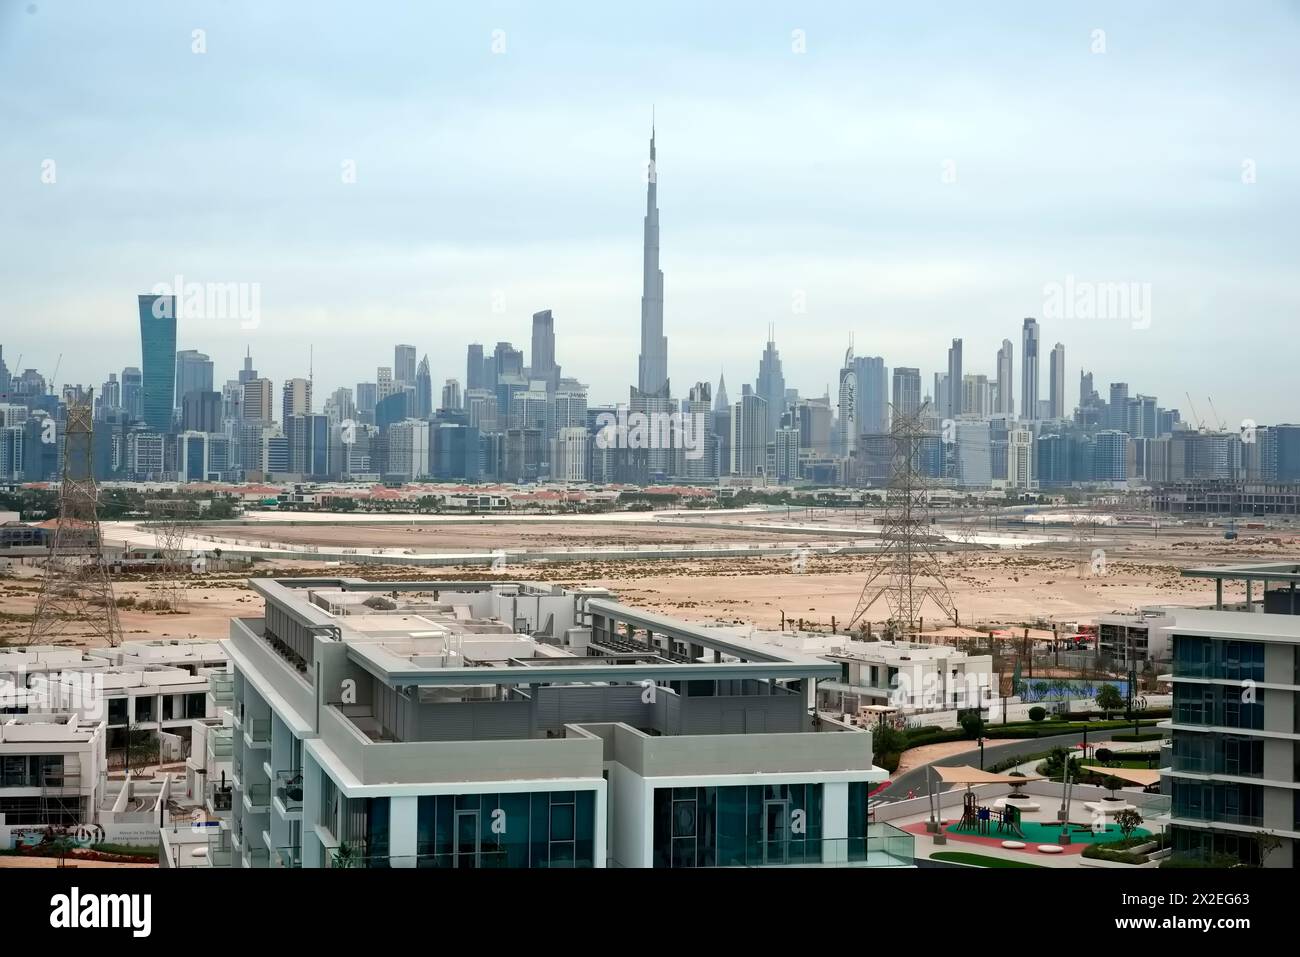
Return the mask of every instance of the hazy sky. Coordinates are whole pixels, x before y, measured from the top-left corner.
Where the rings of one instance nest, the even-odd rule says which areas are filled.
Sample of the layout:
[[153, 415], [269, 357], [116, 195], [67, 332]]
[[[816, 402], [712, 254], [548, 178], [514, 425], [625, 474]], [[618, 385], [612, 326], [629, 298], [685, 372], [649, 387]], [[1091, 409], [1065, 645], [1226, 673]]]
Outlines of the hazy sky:
[[[1040, 317], [1044, 356], [1058, 340], [1067, 346], [1066, 399], [1073, 405], [1080, 368], [1186, 410], [1185, 389], [1208, 419], [1207, 394], [1225, 419], [1300, 420], [1294, 373], [1298, 355], [1300, 5], [1294, 2], [1196, 3], [616, 3], [254, 2], [250, 0], [0, 0], [0, 339], [7, 361], [51, 372], [61, 352], [60, 381], [94, 384], [140, 359], [135, 296], [180, 274], [188, 281], [259, 283], [262, 315], [255, 329], [231, 316], [182, 321], [177, 345], [210, 353], [219, 383], [234, 376], [246, 344], [263, 376], [305, 376], [312, 343], [318, 404], [333, 387], [371, 380], [401, 341], [429, 355], [435, 383], [463, 375], [466, 343], [510, 340], [528, 350], [531, 313], [552, 308], [564, 372], [590, 384], [592, 402], [623, 400], [636, 377], [646, 152], [652, 103], [657, 115], [666, 330], [674, 393], [725, 370], [732, 395], [754, 378], [770, 322], [792, 387], [817, 395], [833, 380], [851, 334], [858, 352], [921, 368], [927, 392], [953, 336], [965, 337], [965, 371], [992, 374], [1001, 339], [1015, 342], [1018, 405], [1021, 318]], [[1148, 283], [1150, 317], [1044, 316], [1046, 284]]]

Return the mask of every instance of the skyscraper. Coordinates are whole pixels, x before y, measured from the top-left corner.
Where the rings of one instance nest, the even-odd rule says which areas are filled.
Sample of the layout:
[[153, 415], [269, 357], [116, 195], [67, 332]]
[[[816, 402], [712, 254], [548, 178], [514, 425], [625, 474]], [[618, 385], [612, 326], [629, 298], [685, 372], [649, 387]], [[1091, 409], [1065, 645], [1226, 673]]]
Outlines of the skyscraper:
[[162, 433], [171, 432], [175, 403], [176, 343], [176, 311], [175, 296], [166, 295], [139, 295], [138, 300], [142, 350], [142, 417], [151, 430]]
[[446, 380], [441, 393], [441, 403], [440, 408], [444, 410], [460, 410], [462, 406], [461, 391], [459, 381], [453, 377]]
[[641, 345], [639, 358], [638, 387], [641, 394], [666, 397], [671, 393], [667, 367], [667, 341], [663, 331], [663, 273], [659, 266], [659, 212], [657, 204], [657, 168], [654, 127], [652, 123], [647, 191], [647, 211], [644, 221], [643, 256], [643, 295], [641, 305]]
[[131, 421], [140, 420], [143, 416], [143, 376], [141, 370], [136, 367], [124, 367], [121, 376], [121, 404]]
[[243, 367], [238, 374], [238, 382], [244, 383], [252, 380], [258, 378], [257, 371], [252, 367], [251, 350], [246, 350], [246, 356], [244, 360]]
[[395, 381], [409, 385], [415, 385], [417, 355], [415, 346], [406, 344], [397, 344], [394, 353], [395, 359], [393, 369], [393, 377]]
[[1036, 420], [1038, 416], [1037, 406], [1039, 395], [1039, 328], [1036, 318], [1025, 318], [1023, 322], [1022, 337], [1022, 357], [1021, 418], [1030, 421]]
[[919, 411], [921, 404], [921, 377], [919, 369], [907, 367], [896, 367], [893, 372], [893, 389], [892, 402], [895, 420], [901, 415], [913, 415]]
[[858, 435], [883, 433], [889, 430], [888, 406], [889, 402], [889, 390], [888, 373], [882, 356], [855, 357], [855, 371], [857, 390], [857, 405], [856, 414]]
[[531, 378], [546, 381], [548, 391], [553, 392], [557, 388], [560, 376], [560, 369], [555, 360], [555, 343], [554, 322], [551, 310], [544, 310], [534, 314], [532, 318], [532, 345]]
[[269, 379], [255, 378], [245, 382], [243, 386], [242, 413], [244, 421], [255, 421], [269, 425], [273, 420], [273, 383]]
[[176, 352], [175, 402], [178, 409], [189, 392], [213, 392], [214, 374], [214, 367], [209, 355], [190, 349]]
[[997, 389], [997, 401], [995, 410], [999, 415], [1014, 416], [1013, 373], [1013, 345], [1009, 339], [1004, 339], [997, 355], [996, 377]]
[[945, 417], [955, 419], [964, 412], [963, 402], [964, 396], [963, 391], [962, 350], [963, 344], [961, 338], [954, 338], [948, 352], [947, 395], [947, 406], [944, 412]]
[[310, 413], [312, 404], [311, 383], [308, 379], [296, 378], [287, 380], [283, 386], [282, 406], [282, 422], [287, 428], [290, 417], [296, 415], [306, 415]]
[[730, 452], [731, 456], [731, 474], [743, 476], [756, 476], [766, 474], [768, 432], [768, 416], [765, 401], [745, 384], [742, 388], [742, 395], [732, 408]]
[[473, 343], [468, 346], [466, 366], [466, 391], [485, 388], [484, 361], [483, 346], [478, 343]]
[[785, 384], [780, 356], [775, 346], [773, 329], [769, 326], [769, 334], [765, 349], [760, 360], [758, 375], [755, 386], [755, 391], [766, 403], [768, 415], [768, 435], [774, 435], [780, 424], [780, 418], [785, 409]]
[[415, 392], [415, 417], [423, 419], [433, 414], [432, 384], [428, 358], [426, 354], [421, 360], [416, 370], [414, 382]]
[[1063, 344], [1058, 342], [1053, 348], [1050, 357], [1049, 380], [1049, 418], [1054, 420], [1064, 418], [1067, 414], [1065, 406], [1065, 348]]
[[854, 366], [852, 345], [846, 351], [844, 362], [839, 374], [838, 415], [839, 453], [845, 457], [850, 456], [856, 448], [857, 431], [856, 424], [856, 374]]

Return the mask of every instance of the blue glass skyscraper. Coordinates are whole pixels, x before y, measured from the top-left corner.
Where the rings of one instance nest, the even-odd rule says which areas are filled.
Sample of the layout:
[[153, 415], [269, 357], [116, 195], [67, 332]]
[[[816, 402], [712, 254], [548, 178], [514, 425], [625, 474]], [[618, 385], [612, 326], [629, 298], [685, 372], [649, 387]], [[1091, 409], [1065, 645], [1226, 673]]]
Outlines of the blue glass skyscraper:
[[176, 365], [176, 296], [140, 295], [138, 299], [142, 350], [142, 417], [150, 429], [163, 433], [171, 431], [173, 419]]

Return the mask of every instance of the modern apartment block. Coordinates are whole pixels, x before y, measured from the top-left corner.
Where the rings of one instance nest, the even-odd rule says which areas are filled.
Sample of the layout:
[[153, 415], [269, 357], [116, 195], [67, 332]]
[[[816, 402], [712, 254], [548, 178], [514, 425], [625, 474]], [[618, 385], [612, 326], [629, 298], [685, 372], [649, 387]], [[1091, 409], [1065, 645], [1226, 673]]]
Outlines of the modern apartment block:
[[73, 713], [47, 713], [43, 714], [0, 714], [0, 847], [8, 848], [28, 835], [38, 836], [48, 826], [76, 826], [94, 819], [99, 807], [102, 784], [100, 772], [105, 752], [105, 722], [88, 721]]
[[[1300, 601], [1297, 597], [1300, 567], [1292, 563], [1185, 570], [1184, 576], [1215, 579], [1218, 599], [1213, 610], [1171, 609], [1173, 719], [1161, 725], [1172, 731], [1172, 765], [1163, 772], [1162, 787], [1172, 797], [1171, 824], [1174, 853], [1207, 857], [1221, 853], [1270, 867], [1294, 867], [1300, 827], [1300, 712], [1297, 708], [1300, 681]], [[1230, 606], [1223, 601], [1224, 582], [1245, 581], [1247, 602]], [[1274, 839], [1281, 841], [1276, 848], [1267, 848]]]
[[723, 630], [696, 626], [620, 604], [607, 591], [495, 582], [384, 582], [322, 578], [249, 581], [266, 602], [262, 617], [233, 619], [226, 647], [233, 670], [233, 810], [216, 857], [237, 866], [372, 867], [677, 867], [806, 865], [912, 865], [909, 836], [888, 825], [867, 822], [867, 795], [887, 774], [873, 765], [870, 733], [818, 718], [812, 708], [818, 679], [838, 677], [838, 664], [745, 641]]

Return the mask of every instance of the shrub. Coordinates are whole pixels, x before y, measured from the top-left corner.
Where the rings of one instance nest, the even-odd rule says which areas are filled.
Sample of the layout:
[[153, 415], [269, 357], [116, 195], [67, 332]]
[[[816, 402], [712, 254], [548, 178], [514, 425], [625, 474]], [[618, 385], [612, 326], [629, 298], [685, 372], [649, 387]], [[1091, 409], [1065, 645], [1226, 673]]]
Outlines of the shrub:
[[959, 722], [963, 732], [967, 738], [976, 738], [980, 736], [984, 729], [984, 723], [978, 711], [971, 710], [964, 713], [961, 717]]
[[1031, 721], [1038, 722], [1043, 721], [1046, 716], [1046, 710], [1040, 706], [1034, 706], [1029, 710], [1028, 715]]
[[1108, 763], [1114, 759], [1114, 754], [1110, 749], [1104, 748], [1098, 748], [1095, 753], [1095, 758], [1103, 764]]

